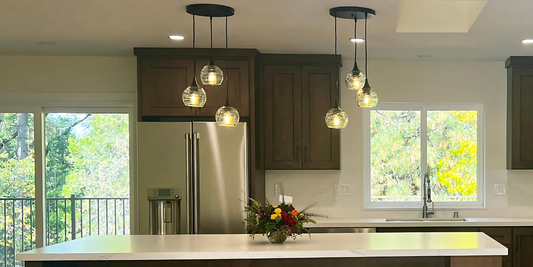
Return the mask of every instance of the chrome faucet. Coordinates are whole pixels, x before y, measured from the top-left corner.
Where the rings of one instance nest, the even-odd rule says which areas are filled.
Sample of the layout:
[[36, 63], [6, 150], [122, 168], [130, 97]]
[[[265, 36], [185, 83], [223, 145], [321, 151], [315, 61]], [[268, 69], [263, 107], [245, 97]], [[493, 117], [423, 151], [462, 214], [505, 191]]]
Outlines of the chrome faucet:
[[[434, 203], [432, 199], [431, 192], [431, 186], [429, 176], [427, 172], [424, 176], [423, 185], [423, 201], [424, 201], [423, 205], [422, 214], [422, 218], [429, 218], [428, 215], [433, 215], [435, 212]], [[429, 210], [427, 203], [431, 203], [432, 206]]]

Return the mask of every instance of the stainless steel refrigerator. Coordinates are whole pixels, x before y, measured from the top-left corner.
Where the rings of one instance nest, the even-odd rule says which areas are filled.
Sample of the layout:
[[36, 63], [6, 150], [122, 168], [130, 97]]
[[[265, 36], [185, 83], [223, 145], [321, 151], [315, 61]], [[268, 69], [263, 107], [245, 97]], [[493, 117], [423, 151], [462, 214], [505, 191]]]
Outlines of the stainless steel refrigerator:
[[220, 127], [214, 122], [141, 122], [138, 125], [138, 184], [139, 222], [141, 234], [148, 234], [148, 209], [147, 192], [148, 188], [181, 188], [182, 194], [180, 207], [181, 227], [181, 233], [200, 234], [245, 233], [243, 221], [246, 216], [243, 212], [248, 193], [247, 130], [245, 122], [241, 122], [234, 128]]

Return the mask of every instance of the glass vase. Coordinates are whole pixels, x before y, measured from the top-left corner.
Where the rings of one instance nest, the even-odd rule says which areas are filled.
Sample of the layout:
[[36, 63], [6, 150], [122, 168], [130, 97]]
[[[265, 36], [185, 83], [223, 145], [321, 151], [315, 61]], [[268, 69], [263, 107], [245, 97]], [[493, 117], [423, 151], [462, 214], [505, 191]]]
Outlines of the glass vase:
[[284, 243], [288, 237], [288, 234], [282, 231], [274, 230], [273, 230], [266, 234], [269, 240], [271, 243], [280, 244]]

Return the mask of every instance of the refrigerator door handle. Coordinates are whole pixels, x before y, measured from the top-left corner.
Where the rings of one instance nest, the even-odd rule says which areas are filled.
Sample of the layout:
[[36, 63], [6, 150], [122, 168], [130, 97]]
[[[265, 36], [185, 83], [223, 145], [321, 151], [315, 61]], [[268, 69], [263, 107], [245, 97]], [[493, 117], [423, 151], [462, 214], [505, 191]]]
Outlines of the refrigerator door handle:
[[186, 192], [187, 196], [187, 205], [186, 209], [187, 219], [187, 233], [191, 234], [193, 231], [194, 219], [192, 215], [191, 217], [191, 212], [194, 208], [193, 193], [192, 186], [193, 188], [192, 172], [191, 168], [192, 160], [191, 155], [192, 157], [192, 142], [190, 133], [185, 133], [186, 151], [186, 156], [185, 154], [186, 162], [186, 182], [187, 188]]
[[194, 133], [193, 142], [194, 142], [193, 147], [193, 187], [194, 207], [193, 214], [194, 220], [193, 224], [194, 234], [199, 234], [200, 209], [201, 204], [200, 201], [201, 198], [200, 193], [200, 148], [199, 150], [200, 142], [200, 134], [197, 132]]

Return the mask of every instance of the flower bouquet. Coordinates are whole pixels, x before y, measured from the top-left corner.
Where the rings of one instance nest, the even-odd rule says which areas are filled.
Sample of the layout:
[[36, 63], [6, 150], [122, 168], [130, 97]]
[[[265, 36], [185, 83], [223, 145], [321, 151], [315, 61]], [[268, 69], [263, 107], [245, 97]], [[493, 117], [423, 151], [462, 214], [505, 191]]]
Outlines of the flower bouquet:
[[256, 234], [266, 234], [269, 240], [273, 243], [283, 243], [289, 236], [294, 237], [303, 233], [308, 233], [307, 229], [302, 226], [306, 223], [317, 223], [303, 212], [299, 212], [289, 203], [282, 202], [277, 207], [270, 204], [261, 204], [255, 200], [250, 198], [250, 202], [245, 209], [247, 216], [245, 220], [247, 231], [252, 237]]

